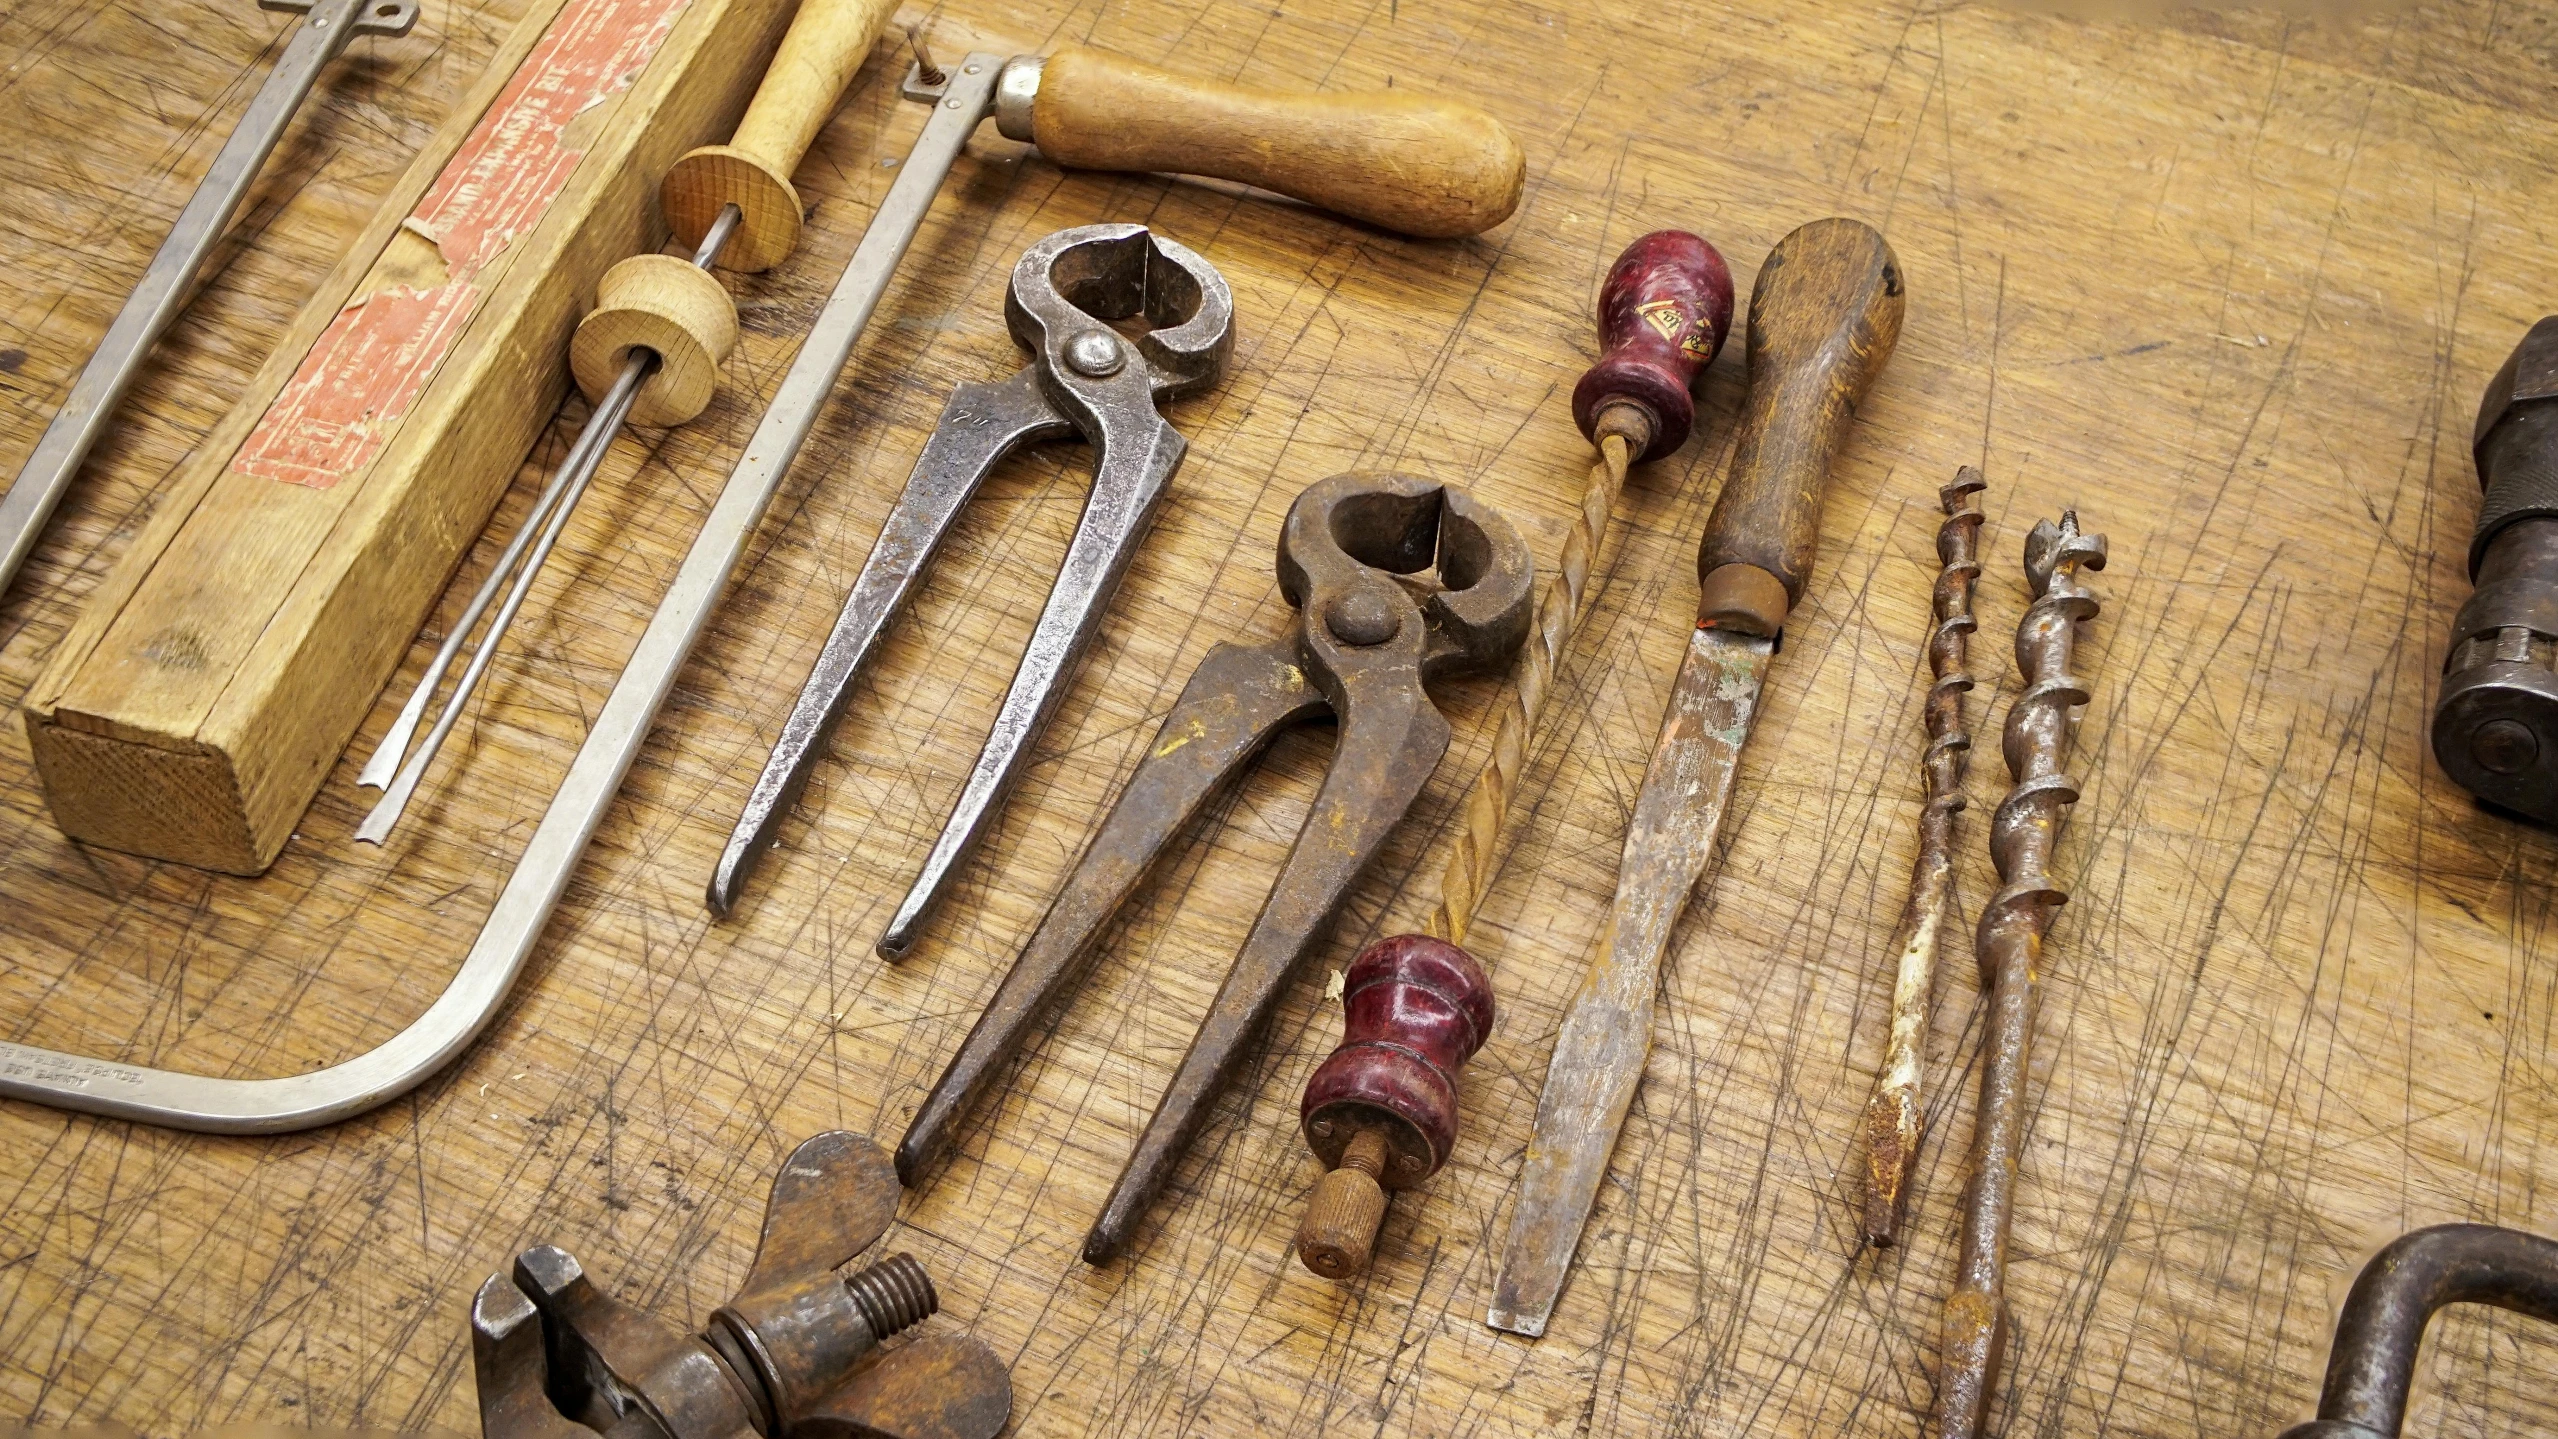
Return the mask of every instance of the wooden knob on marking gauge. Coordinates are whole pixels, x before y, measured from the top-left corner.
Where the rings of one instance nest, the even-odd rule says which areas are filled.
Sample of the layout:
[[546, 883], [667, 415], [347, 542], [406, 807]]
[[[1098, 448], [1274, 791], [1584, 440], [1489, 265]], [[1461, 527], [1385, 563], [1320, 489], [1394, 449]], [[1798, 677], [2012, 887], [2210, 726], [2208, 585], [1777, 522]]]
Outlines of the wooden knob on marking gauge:
[[804, 0], [729, 145], [698, 148], [677, 160], [660, 187], [660, 208], [675, 237], [687, 247], [697, 246], [725, 205], [738, 205], [742, 221], [719, 258], [723, 267], [752, 273], [771, 268], [794, 250], [800, 231], [803, 210], [789, 177], [832, 112], [895, 9], [895, 0]]
[[1301, 1106], [1305, 1137], [1330, 1170], [1318, 1184], [1298, 1236], [1298, 1255], [1312, 1271], [1338, 1281], [1365, 1269], [1386, 1210], [1385, 1190], [1420, 1184], [1447, 1161], [1458, 1123], [1456, 1073], [1487, 1037], [1495, 1015], [1491, 988], [1480, 966], [1462, 948], [1431, 936], [1408, 933], [1369, 944], [1352, 963], [1344, 981], [1345, 1040], [1310, 1078]]
[[1603, 284], [1598, 307], [1603, 355], [1580, 379], [1573, 396], [1573, 417], [1584, 435], [1596, 444], [1602, 415], [1614, 406], [1631, 406], [1642, 419], [1632, 432], [1649, 437], [1630, 457], [1635, 461], [1676, 451], [1690, 433], [1694, 414], [1693, 388], [1726, 339], [1734, 307], [1734, 287], [1725, 260], [1711, 244], [1687, 231], [1663, 230], [1639, 237], [1621, 253]]
[[733, 302], [715, 277], [684, 260], [664, 255], [641, 255], [618, 262], [599, 281], [597, 306], [582, 319], [571, 340], [571, 368], [588, 400], [597, 402], [618, 378], [633, 347], [654, 350], [661, 362], [634, 398], [628, 421], [641, 427], [683, 424], [706, 408], [716, 389], [719, 369], [738, 338], [738, 323]]
[[1506, 219], [1517, 206], [1524, 184], [1524, 153], [1501, 124], [1476, 106], [1397, 91], [1333, 94], [1276, 92], [1195, 79], [1104, 51], [1070, 46], [1040, 62], [1026, 133], [999, 98], [998, 125], [1009, 138], [1034, 141], [1047, 156], [1061, 165], [1117, 171], [1155, 171], [1199, 175], [1261, 187], [1395, 231], [1431, 239], [1479, 234]]

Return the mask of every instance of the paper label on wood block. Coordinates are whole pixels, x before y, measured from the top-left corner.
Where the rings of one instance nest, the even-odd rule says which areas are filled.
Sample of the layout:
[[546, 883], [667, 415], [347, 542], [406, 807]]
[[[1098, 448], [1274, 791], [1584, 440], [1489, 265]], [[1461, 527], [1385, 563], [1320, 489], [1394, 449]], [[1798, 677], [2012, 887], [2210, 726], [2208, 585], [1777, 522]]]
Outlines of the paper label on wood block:
[[689, 0], [571, 0], [402, 227], [437, 246], [446, 279], [427, 289], [395, 284], [352, 301], [334, 318], [229, 465], [234, 472], [320, 489], [330, 488], [372, 463], [456, 343], [483, 294], [475, 280], [517, 237], [537, 224], [585, 154], [560, 142], [576, 115], [627, 90], [667, 37]]

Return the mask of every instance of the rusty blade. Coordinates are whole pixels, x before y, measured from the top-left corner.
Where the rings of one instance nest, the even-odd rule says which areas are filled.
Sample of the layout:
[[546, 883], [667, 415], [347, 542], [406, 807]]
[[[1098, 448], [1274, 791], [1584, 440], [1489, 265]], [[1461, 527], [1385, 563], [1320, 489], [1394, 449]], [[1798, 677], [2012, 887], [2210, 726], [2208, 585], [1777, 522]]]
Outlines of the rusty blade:
[[1733, 794], [1739, 756], [1747, 739], [1775, 642], [1699, 626], [1691, 636], [1628, 831], [1612, 913], [1595, 961], [1558, 1036], [1540, 1102], [1487, 1324], [1532, 1338], [1543, 1335], [1648, 1056], [1658, 972], [1679, 918], [1709, 859]]

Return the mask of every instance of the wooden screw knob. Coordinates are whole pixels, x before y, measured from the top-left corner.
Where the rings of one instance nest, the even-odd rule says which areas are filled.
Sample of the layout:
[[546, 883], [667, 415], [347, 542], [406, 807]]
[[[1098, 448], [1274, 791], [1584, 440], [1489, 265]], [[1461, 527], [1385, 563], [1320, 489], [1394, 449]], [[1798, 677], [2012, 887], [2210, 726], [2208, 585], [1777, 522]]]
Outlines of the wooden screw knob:
[[1387, 1206], [1385, 1191], [1419, 1184], [1447, 1161], [1457, 1129], [1456, 1073], [1487, 1036], [1495, 1017], [1492, 991], [1478, 964], [1461, 948], [1431, 936], [1411, 933], [1375, 941], [1356, 956], [1344, 979], [1345, 1040], [1311, 1076], [1301, 1103], [1301, 1121], [1310, 1147], [1332, 1167], [1314, 1191], [1299, 1237], [1299, 1255], [1314, 1272], [1338, 1280], [1365, 1269]]
[[680, 158], [660, 186], [660, 210], [679, 243], [696, 247], [726, 204], [738, 205], [741, 219], [718, 258], [721, 267], [749, 273], [768, 270], [794, 251], [803, 223], [803, 206], [786, 175], [750, 153], [729, 145], [699, 147]]
[[683, 260], [663, 255], [642, 255], [619, 261], [599, 281], [597, 306], [580, 323], [571, 342], [571, 365], [581, 390], [596, 401], [616, 382], [634, 347], [653, 350], [661, 364], [638, 393], [629, 416], [632, 423], [646, 427], [682, 424], [702, 412], [716, 391], [719, 367], [736, 342], [738, 326], [733, 302], [715, 277]]
[[1382, 1130], [1364, 1129], [1348, 1144], [1339, 1166], [1327, 1172], [1314, 1188], [1296, 1242], [1301, 1261], [1316, 1274], [1338, 1281], [1365, 1271], [1389, 1204], [1379, 1178], [1391, 1155], [1388, 1139]]

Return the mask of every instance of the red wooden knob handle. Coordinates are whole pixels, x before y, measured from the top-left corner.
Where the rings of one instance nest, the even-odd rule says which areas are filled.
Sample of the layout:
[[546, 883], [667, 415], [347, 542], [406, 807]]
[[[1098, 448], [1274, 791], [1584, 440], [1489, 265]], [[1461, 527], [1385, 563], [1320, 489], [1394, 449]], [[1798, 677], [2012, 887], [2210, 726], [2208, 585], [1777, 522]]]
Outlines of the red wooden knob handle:
[[1687, 439], [1694, 417], [1693, 385], [1727, 338], [1734, 307], [1734, 290], [1726, 262], [1711, 244], [1687, 231], [1663, 230], [1642, 236], [1626, 248], [1609, 272], [1598, 302], [1603, 356], [1579, 381], [1573, 396], [1573, 417], [1583, 433], [1595, 442], [1598, 418], [1611, 404], [1633, 404], [1650, 419], [1651, 440], [1634, 459], [1670, 453]]
[[1458, 1128], [1456, 1073], [1488, 1035], [1495, 1014], [1491, 988], [1478, 963], [1460, 947], [1426, 935], [1407, 934], [1377, 941], [1360, 952], [1345, 977], [1345, 1042], [1314, 1072], [1300, 1110], [1309, 1146], [1331, 1167], [1340, 1166], [1344, 1150], [1361, 1130], [1382, 1130], [1389, 1151], [1376, 1181], [1385, 1188], [1402, 1188], [1425, 1179], [1447, 1161]]

